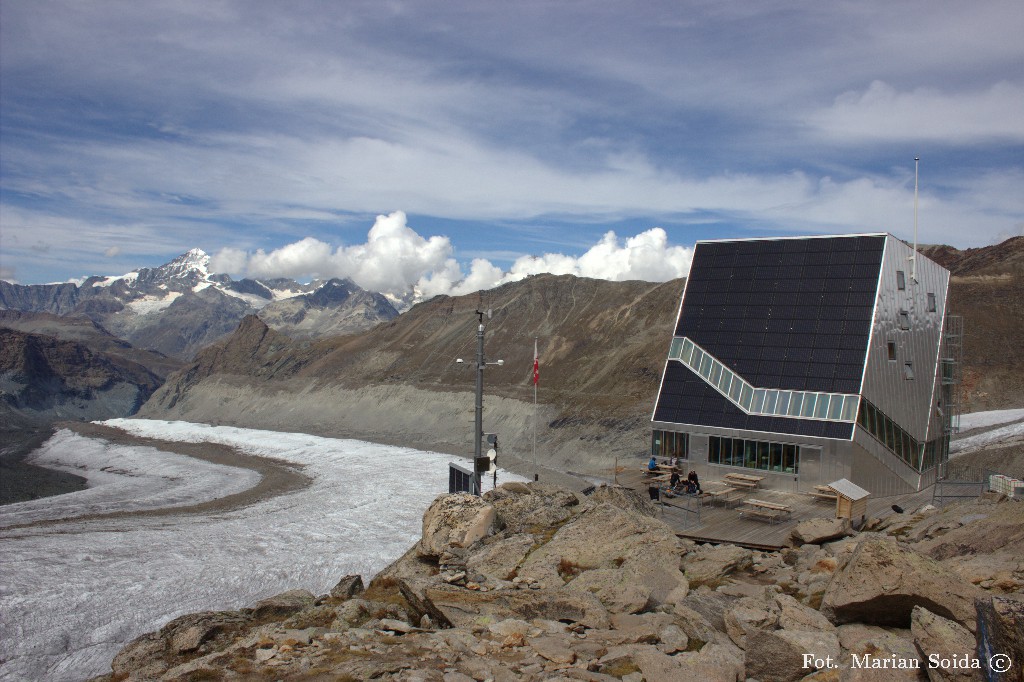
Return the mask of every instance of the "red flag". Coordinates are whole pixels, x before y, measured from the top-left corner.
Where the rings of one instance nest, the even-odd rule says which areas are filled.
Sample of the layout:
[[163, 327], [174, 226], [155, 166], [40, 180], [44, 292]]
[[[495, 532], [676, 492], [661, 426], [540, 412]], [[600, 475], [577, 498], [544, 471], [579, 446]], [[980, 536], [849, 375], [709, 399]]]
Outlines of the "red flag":
[[537, 385], [539, 381], [539, 360], [537, 346], [537, 341], [535, 338], [535, 349], [533, 371], [533, 383]]

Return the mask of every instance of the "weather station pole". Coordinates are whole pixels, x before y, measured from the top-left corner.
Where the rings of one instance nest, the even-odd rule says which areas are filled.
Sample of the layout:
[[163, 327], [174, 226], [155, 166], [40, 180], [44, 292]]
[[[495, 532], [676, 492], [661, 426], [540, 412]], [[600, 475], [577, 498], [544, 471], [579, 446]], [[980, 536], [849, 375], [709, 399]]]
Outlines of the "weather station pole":
[[[487, 362], [484, 353], [484, 316], [490, 319], [492, 315], [491, 310], [485, 311], [476, 310], [479, 320], [477, 335], [475, 409], [473, 433], [474, 433], [474, 450], [472, 484], [470, 492], [478, 496], [482, 494], [482, 441], [485, 435], [483, 429], [483, 383], [484, 369], [489, 365], [503, 366], [505, 361]], [[497, 434], [488, 434], [489, 439], [493, 438], [494, 449], [488, 453], [488, 458], [492, 465], [492, 471], [497, 447]], [[463, 359], [459, 358], [455, 362], [463, 365]]]
[[483, 423], [483, 381], [485, 365], [484, 354], [484, 326], [483, 319], [484, 313], [478, 310], [479, 322], [477, 333], [477, 366], [474, 435], [474, 484], [473, 495], [482, 495], [481, 473], [478, 463], [482, 455]]

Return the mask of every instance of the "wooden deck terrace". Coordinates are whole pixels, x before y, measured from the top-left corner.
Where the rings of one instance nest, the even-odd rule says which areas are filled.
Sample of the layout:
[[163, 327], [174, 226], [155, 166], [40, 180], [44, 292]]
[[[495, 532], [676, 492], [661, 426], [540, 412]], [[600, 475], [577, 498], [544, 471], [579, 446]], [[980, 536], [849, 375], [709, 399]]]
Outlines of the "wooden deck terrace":
[[[759, 487], [751, 490], [742, 490], [739, 499], [730, 503], [701, 501], [689, 496], [663, 497], [659, 517], [673, 528], [679, 536], [699, 542], [735, 544], [756, 549], [769, 550], [778, 549], [784, 546], [793, 528], [802, 521], [814, 518], [835, 518], [835, 500], [827, 500], [801, 492], [784, 492]], [[891, 505], [897, 505], [909, 512], [932, 500], [931, 488], [909, 495], [868, 498], [868, 518], [882, 518], [895, 513]], [[750, 498], [788, 506], [792, 513], [771, 523], [758, 517], [741, 516], [738, 507], [742, 506], [742, 500]], [[618, 484], [635, 490], [646, 497], [652, 480], [638, 466], [617, 473]], [[702, 487], [713, 488], [710, 482], [701, 481]]]

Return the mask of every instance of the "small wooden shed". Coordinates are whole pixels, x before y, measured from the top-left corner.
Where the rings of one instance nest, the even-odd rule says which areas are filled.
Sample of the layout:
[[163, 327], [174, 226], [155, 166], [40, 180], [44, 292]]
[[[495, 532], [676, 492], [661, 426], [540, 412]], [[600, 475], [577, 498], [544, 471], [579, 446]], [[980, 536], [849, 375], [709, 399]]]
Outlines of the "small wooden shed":
[[867, 499], [870, 493], [845, 478], [828, 484], [829, 488], [837, 494], [836, 518], [848, 518], [855, 522], [867, 516]]

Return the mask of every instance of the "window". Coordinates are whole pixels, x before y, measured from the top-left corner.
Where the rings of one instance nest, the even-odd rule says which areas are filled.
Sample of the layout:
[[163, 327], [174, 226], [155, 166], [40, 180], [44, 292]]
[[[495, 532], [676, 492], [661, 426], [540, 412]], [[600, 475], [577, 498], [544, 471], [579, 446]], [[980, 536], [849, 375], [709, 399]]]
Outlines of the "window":
[[753, 394], [752, 388], [749, 385], [743, 384], [741, 393], [739, 401], [738, 401], [743, 408], [748, 411], [750, 410], [751, 401]]
[[829, 394], [818, 394], [817, 403], [814, 412], [814, 417], [818, 419], [826, 419], [829, 403]]
[[816, 394], [810, 393], [805, 393], [801, 415], [808, 418], [812, 417], [814, 413]]
[[789, 474], [798, 474], [800, 446], [790, 444], [729, 438], [725, 437], [709, 436], [708, 464], [750, 468]]
[[770, 390], [766, 392], [764, 407], [762, 411], [767, 414], [774, 414], [775, 412], [777, 400], [779, 392], [774, 390]]
[[682, 355], [682, 349], [685, 343], [684, 339], [680, 338], [674, 338], [671, 343], [669, 357], [672, 358], [680, 358]]
[[906, 280], [904, 271], [899, 270], [896, 272], [897, 284], [897, 288], [900, 290], [906, 290]]
[[801, 391], [793, 393], [788, 412], [789, 416], [799, 416], [801, 413], [801, 408], [804, 395]]
[[688, 434], [670, 431], [654, 430], [652, 433], [651, 455], [658, 458], [663, 458], [667, 459], [673, 457], [684, 459], [688, 459]]
[[903, 330], [909, 330], [910, 326], [909, 313], [905, 310], [900, 310], [898, 316], [899, 328]]
[[914, 373], [912, 361], [908, 361], [904, 363], [904, 368], [903, 373], [906, 380], [914, 380]]
[[736, 376], [732, 382], [729, 391], [729, 397], [735, 402], [739, 402], [742, 390], [746, 384]]
[[753, 392], [753, 399], [749, 408], [751, 412], [758, 413], [762, 412], [763, 405], [766, 391], [763, 389], [755, 389]]
[[781, 391], [779, 394], [777, 405], [774, 413], [778, 415], [788, 415], [789, 402], [791, 397], [791, 393], [787, 391]]
[[937, 312], [936, 297], [934, 293], [929, 292], [927, 295], [927, 312]]
[[711, 373], [709, 378], [709, 382], [713, 385], [718, 385], [722, 375], [724, 367], [719, 362], [715, 362], [711, 369]]
[[841, 418], [846, 421], [854, 421], [857, 415], [857, 411], [858, 397], [850, 395], [845, 397], [845, 399]]
[[717, 387], [724, 393], [728, 394], [733, 377], [732, 372], [727, 369], [723, 368], [722, 374]]
[[887, 341], [887, 352], [888, 360], [894, 362], [896, 361], [896, 345], [895, 341]]
[[836, 420], [840, 419], [843, 402], [843, 395], [832, 394], [827, 415], [828, 420]]

